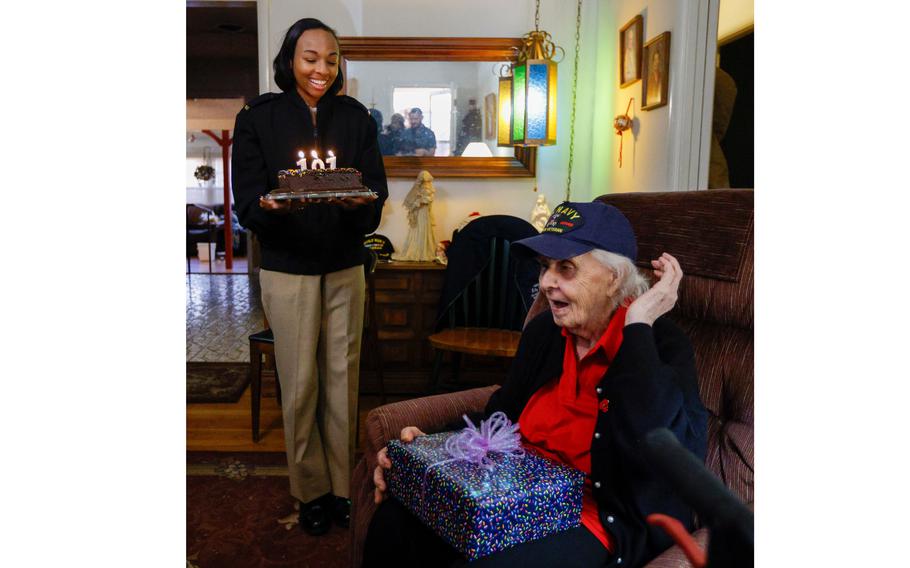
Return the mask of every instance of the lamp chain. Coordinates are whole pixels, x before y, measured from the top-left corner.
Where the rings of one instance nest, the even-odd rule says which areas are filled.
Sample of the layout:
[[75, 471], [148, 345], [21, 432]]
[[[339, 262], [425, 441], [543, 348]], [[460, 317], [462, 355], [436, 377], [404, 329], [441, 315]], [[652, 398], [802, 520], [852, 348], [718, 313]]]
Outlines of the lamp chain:
[[536, 0], [535, 15], [535, 31], [539, 31], [539, 14], [540, 0]]
[[581, 13], [582, 0], [578, 0], [576, 18], [575, 43], [574, 63], [572, 93], [570, 128], [570, 140], [568, 170], [566, 193], [565, 201], [570, 201], [571, 190], [572, 172], [574, 157], [574, 143], [575, 121], [576, 101], [578, 70], [579, 55], [580, 35]]

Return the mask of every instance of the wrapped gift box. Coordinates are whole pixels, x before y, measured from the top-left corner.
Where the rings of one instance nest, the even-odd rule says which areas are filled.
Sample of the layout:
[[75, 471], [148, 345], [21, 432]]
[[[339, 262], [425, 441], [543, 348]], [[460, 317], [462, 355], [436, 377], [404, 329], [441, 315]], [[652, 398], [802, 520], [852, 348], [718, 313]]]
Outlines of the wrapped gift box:
[[493, 467], [486, 468], [467, 461], [453, 461], [445, 448], [445, 441], [457, 431], [418, 437], [411, 444], [393, 440], [388, 446], [388, 453], [393, 465], [387, 477], [390, 492], [421, 520], [470, 561], [524, 542], [579, 526], [585, 474], [578, 470], [529, 453], [520, 458], [494, 453], [488, 454]]

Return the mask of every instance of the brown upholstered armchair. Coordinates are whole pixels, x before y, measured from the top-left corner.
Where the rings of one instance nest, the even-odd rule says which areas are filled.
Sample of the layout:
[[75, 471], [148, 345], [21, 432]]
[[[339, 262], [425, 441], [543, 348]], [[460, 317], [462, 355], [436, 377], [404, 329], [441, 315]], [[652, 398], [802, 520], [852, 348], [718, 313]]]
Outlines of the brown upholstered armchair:
[[[695, 349], [702, 400], [709, 411], [707, 467], [750, 506], [753, 500], [753, 196], [752, 190], [710, 190], [693, 192], [614, 194], [597, 198], [621, 209], [631, 222], [638, 240], [640, 267], [650, 270], [648, 262], [665, 250], [678, 258], [685, 274], [680, 288], [678, 305], [670, 314], [688, 335]], [[391, 439], [396, 438], [403, 426], [416, 425], [428, 432], [437, 431], [463, 414], [482, 410], [495, 386], [405, 401], [376, 408], [366, 418], [366, 444], [364, 457], [354, 470], [352, 481], [352, 566], [359, 567], [367, 528], [374, 511], [372, 475], [376, 453]], [[690, 566], [679, 548], [674, 546], [649, 563], [649, 567], [679, 567]], [[707, 529], [700, 529], [694, 534], [701, 545], [706, 547]], [[536, 303], [528, 317], [543, 307]]]

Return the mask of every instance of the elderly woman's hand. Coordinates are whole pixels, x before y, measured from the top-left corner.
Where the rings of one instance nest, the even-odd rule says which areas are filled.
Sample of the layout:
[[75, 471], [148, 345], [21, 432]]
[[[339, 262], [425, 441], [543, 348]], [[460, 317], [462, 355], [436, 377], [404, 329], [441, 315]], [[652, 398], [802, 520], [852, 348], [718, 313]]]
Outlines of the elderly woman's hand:
[[625, 324], [644, 323], [651, 325], [657, 318], [671, 310], [674, 306], [678, 298], [677, 293], [683, 273], [677, 260], [668, 253], [663, 253], [660, 258], [651, 262], [658, 280], [650, 289], [635, 300], [627, 309]]
[[[388, 456], [387, 447], [383, 447], [377, 454], [377, 460], [378, 464], [374, 471], [373, 478], [375, 487], [374, 492], [374, 503], [379, 504], [386, 498], [387, 485], [384, 478], [384, 469], [390, 469], [392, 465], [391, 461]], [[409, 443], [419, 436], [427, 435], [416, 426], [409, 426], [402, 429], [400, 436], [402, 442]]]

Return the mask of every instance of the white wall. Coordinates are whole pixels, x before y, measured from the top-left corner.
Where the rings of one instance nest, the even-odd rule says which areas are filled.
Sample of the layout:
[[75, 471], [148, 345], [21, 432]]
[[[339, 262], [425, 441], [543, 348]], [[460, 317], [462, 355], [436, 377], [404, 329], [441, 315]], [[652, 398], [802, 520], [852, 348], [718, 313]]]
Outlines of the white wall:
[[[697, 185], [688, 179], [689, 160], [707, 166], [707, 158], [699, 155], [702, 142], [699, 137], [703, 111], [707, 111], [707, 124], [710, 124], [710, 106], [713, 99], [708, 98], [708, 109], [702, 109], [699, 95], [706, 87], [696, 84], [697, 50], [698, 35], [705, 33], [707, 19], [695, 26], [697, 10], [707, 11], [708, 2], [696, 0], [617, 0], [602, 4], [598, 17], [599, 27], [605, 36], [598, 40], [594, 121], [601, 128], [593, 143], [592, 177], [594, 185], [605, 187], [608, 193], [696, 189]], [[639, 13], [643, 19], [643, 41], [647, 42], [665, 31], [671, 31], [669, 105], [642, 112], [642, 81], [619, 89], [618, 68], [618, 29]], [[613, 117], [626, 112], [630, 98], [634, 98], [629, 114], [633, 119], [633, 129], [624, 133], [622, 139], [623, 162], [621, 169], [618, 163], [620, 139], [612, 128]], [[713, 67], [703, 80], [713, 86]]]
[[[609, 125], [611, 136], [597, 147], [598, 154], [605, 157], [598, 172], [610, 193], [637, 191], [657, 191], [669, 189], [667, 168], [669, 133], [669, 105], [649, 111], [642, 111], [642, 81], [637, 82], [625, 88], [619, 88], [617, 47], [611, 44], [609, 49], [599, 51], [597, 74], [605, 87], [599, 91], [597, 107], [608, 112], [599, 112], [595, 119], [600, 124]], [[618, 30], [636, 15], [643, 16], [643, 42], [647, 41], [665, 31], [671, 31], [670, 84], [674, 85], [680, 65], [675, 53], [677, 2], [673, 0], [621, 0], [610, 3], [610, 8], [601, 11], [601, 28], [618, 37]], [[625, 113], [630, 98], [634, 98], [629, 114], [633, 119], [633, 128], [625, 133], [622, 140], [623, 162], [619, 168], [619, 137], [612, 132], [613, 116]]]
[[721, 42], [726, 38], [751, 27], [754, 25], [754, 0], [721, 0], [719, 8], [718, 29], [718, 41]]

